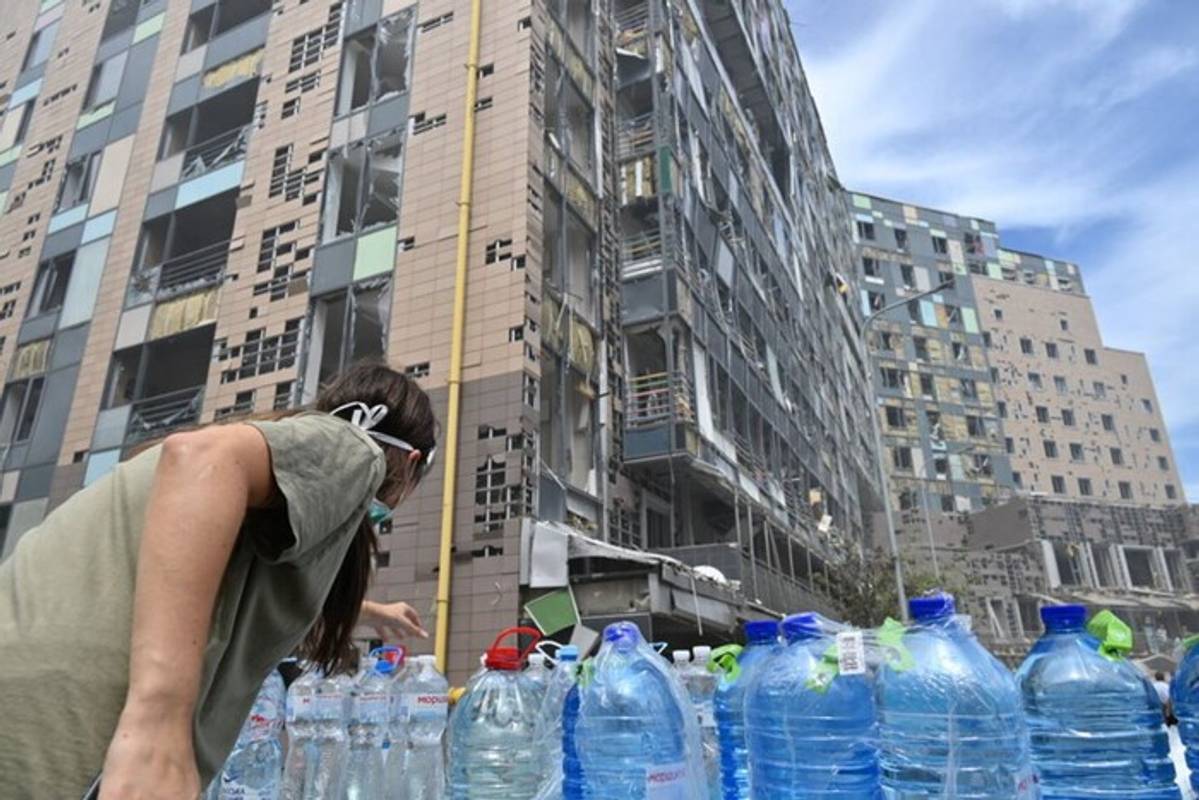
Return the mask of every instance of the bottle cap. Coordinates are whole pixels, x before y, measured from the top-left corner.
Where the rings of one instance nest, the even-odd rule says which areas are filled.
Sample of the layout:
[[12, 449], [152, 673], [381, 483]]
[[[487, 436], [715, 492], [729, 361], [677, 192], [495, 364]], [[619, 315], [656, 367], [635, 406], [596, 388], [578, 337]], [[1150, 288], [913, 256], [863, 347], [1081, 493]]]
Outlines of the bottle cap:
[[620, 621], [609, 625], [604, 629], [603, 636], [604, 641], [616, 644], [629, 645], [635, 645], [643, 640], [640, 630], [634, 623], [627, 621]]
[[545, 666], [547, 658], [544, 654], [535, 652], [530, 654], [528, 657], [528, 662], [530, 666]]
[[691, 652], [686, 650], [674, 650], [672, 653], [672, 659], [675, 664], [681, 664], [688, 663], [691, 659]]
[[799, 641], [813, 638], [821, 635], [822, 631], [818, 616], [813, 613], [801, 613], [788, 616], [782, 622], [781, 626], [784, 637], [789, 641]]
[[712, 649], [710, 646], [702, 645], [693, 647], [693, 658], [696, 663], [702, 664], [706, 664], [711, 654]]
[[951, 616], [956, 613], [956, 607], [954, 597], [947, 593], [939, 592], [931, 595], [911, 598], [909, 602], [909, 611], [913, 620], [917, 622], [929, 621]]
[[1086, 621], [1086, 607], [1082, 605], [1075, 605], [1055, 605], [1043, 606], [1040, 610], [1040, 616], [1047, 629], [1055, 629], [1065, 627], [1082, 627]]
[[579, 650], [577, 646], [568, 644], [563, 646], [558, 650], [556, 655], [558, 661], [578, 661], [579, 655]]
[[[535, 629], [524, 627], [513, 627], [506, 629], [499, 634], [486, 652], [485, 661], [485, 666], [490, 669], [506, 671], [516, 671], [521, 669], [530, 653], [534, 648], [541, 637], [540, 632]], [[523, 651], [519, 647], [501, 646], [499, 642], [511, 637], [516, 637], [518, 641], [522, 635], [531, 637], [531, 643]]]
[[779, 633], [779, 623], [775, 620], [755, 620], [744, 623], [743, 628], [747, 641], [757, 643], [762, 643], [775, 641], [778, 637]]

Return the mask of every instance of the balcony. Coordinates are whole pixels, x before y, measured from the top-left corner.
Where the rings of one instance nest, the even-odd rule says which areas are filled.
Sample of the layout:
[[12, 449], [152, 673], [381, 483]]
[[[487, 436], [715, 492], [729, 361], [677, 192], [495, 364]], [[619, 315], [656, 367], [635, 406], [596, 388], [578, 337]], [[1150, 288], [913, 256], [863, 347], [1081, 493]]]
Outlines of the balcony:
[[764, 607], [779, 613], [792, 613], [799, 610], [816, 611], [832, 616], [838, 615], [829, 600], [816, 591], [802, 576], [802, 570], [806, 568], [806, 559], [802, 558], [797, 544], [788, 554], [786, 570], [772, 568], [759, 558], [754, 560], [734, 542], [679, 547], [655, 550], [691, 566], [712, 566], [719, 570], [727, 580], [739, 582], [742, 594]]
[[204, 386], [198, 386], [164, 394], [138, 401], [132, 404], [125, 437], [126, 446], [162, 437], [176, 429], [197, 424], [200, 416]]
[[692, 402], [692, 388], [690, 378], [679, 370], [673, 373], [662, 372], [638, 376], [629, 380], [626, 404], [626, 427], [631, 428], [655, 426], [673, 419], [678, 422], [695, 423], [695, 417]]
[[153, 295], [155, 299], [160, 301], [216, 283], [222, 278], [228, 259], [230, 240], [225, 240], [166, 260], [158, 264], [139, 270], [133, 277], [134, 288], [138, 294]]
[[183, 155], [180, 179], [185, 180], [197, 177], [245, 158], [248, 146], [252, 125], [247, 125], [221, 133], [206, 141], [188, 148]]
[[654, 147], [654, 113], [650, 111], [621, 123], [618, 138], [618, 159], [623, 160], [640, 157], [652, 152]]

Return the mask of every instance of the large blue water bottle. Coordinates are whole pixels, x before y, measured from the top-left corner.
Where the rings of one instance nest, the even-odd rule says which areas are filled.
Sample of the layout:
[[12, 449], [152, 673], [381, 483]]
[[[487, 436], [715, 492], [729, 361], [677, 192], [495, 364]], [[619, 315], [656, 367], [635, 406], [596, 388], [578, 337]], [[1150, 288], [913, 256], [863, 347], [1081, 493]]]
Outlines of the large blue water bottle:
[[[1181, 796], [1175, 780], [1160, 700], [1147, 678], [1123, 657], [1122, 647], [1110, 648], [1086, 630], [1086, 607], [1079, 605], [1060, 605], [1041, 608], [1045, 630], [1017, 673], [1031, 735], [1033, 759], [1040, 776], [1042, 796], [1048, 800], [1069, 800], [1082, 797], [1117, 797], [1128, 800], [1178, 800]], [[1131, 634], [1121, 638], [1130, 646]]]
[[1190, 783], [1195, 792], [1199, 796], [1199, 636], [1193, 636], [1184, 643], [1184, 657], [1176, 672], [1171, 685], [1171, 698], [1174, 714], [1178, 721], [1180, 735], [1186, 747], [1186, 763], [1190, 770]]
[[[578, 769], [572, 767], [564, 751], [564, 784], [570, 786], [575, 771], [580, 772], [584, 797], [588, 800], [694, 800], [706, 794], [696, 714], [678, 682], [668, 672], [670, 668], [645, 642], [635, 624], [621, 621], [605, 628], [602, 645], [591, 669], [585, 669], [577, 690], [568, 695], [564, 737], [568, 731], [578, 755]], [[578, 705], [577, 717], [572, 708], [576, 694]]]
[[966, 798], [981, 800], [1035, 800], [1039, 795], [1029, 750], [1029, 738], [1017, 684], [1009, 670], [981, 646], [962, 619], [956, 617], [953, 597], [945, 593], [911, 599], [909, 606], [914, 625], [898, 641], [903, 657], [886, 660], [880, 670], [876, 688], [882, 782], [887, 800]]
[[776, 620], [758, 620], [744, 623], [745, 647], [732, 659], [718, 649], [713, 656], [722, 668], [722, 673], [715, 697], [714, 706], [720, 749], [721, 788], [724, 800], [750, 800], [744, 713], [746, 690], [757, 668], [777, 645], [779, 626]]
[[848, 631], [843, 642], [824, 629], [815, 614], [800, 614], [786, 618], [782, 624], [784, 646], [771, 652], [759, 665], [746, 693], [745, 714], [751, 784], [755, 800], [793, 800], [811, 797], [826, 800], [874, 800], [881, 797], [875, 738], [875, 715], [872, 683], [864, 662], [860, 632]]
[[562, 800], [585, 800], [586, 794], [582, 769], [578, 754], [577, 735], [580, 695], [578, 683], [570, 688], [564, 701], [562, 743], [562, 777], [561, 790]]

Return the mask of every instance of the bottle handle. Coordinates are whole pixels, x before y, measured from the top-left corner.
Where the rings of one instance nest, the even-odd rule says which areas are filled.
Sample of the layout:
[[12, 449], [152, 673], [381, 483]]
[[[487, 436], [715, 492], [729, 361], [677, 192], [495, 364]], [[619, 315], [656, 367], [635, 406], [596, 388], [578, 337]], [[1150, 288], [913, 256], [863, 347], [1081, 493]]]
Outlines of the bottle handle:
[[519, 642], [519, 636], [526, 635], [531, 637], [532, 641], [524, 650], [519, 652], [519, 663], [523, 664], [527, 659], [528, 655], [534, 650], [541, 639], [542, 635], [540, 631], [533, 628], [520, 626], [522, 627], [510, 627], [500, 632], [486, 652], [490, 653], [494, 652], [500, 645], [502, 641], [512, 636], [516, 636]]

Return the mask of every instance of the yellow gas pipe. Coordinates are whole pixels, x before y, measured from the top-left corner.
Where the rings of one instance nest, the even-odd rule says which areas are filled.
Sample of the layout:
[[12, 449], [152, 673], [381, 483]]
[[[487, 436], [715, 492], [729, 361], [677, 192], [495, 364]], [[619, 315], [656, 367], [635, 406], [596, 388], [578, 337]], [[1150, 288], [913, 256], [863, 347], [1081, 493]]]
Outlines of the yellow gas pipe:
[[458, 204], [459, 211], [450, 363], [447, 383], [448, 401], [440, 540], [438, 581], [436, 603], [435, 655], [438, 669], [443, 673], [447, 671], [453, 536], [454, 530], [463, 351], [467, 295], [468, 253], [473, 191], [474, 147], [482, 0], [472, 0], [468, 54], [466, 66], [467, 76], [460, 189]]

